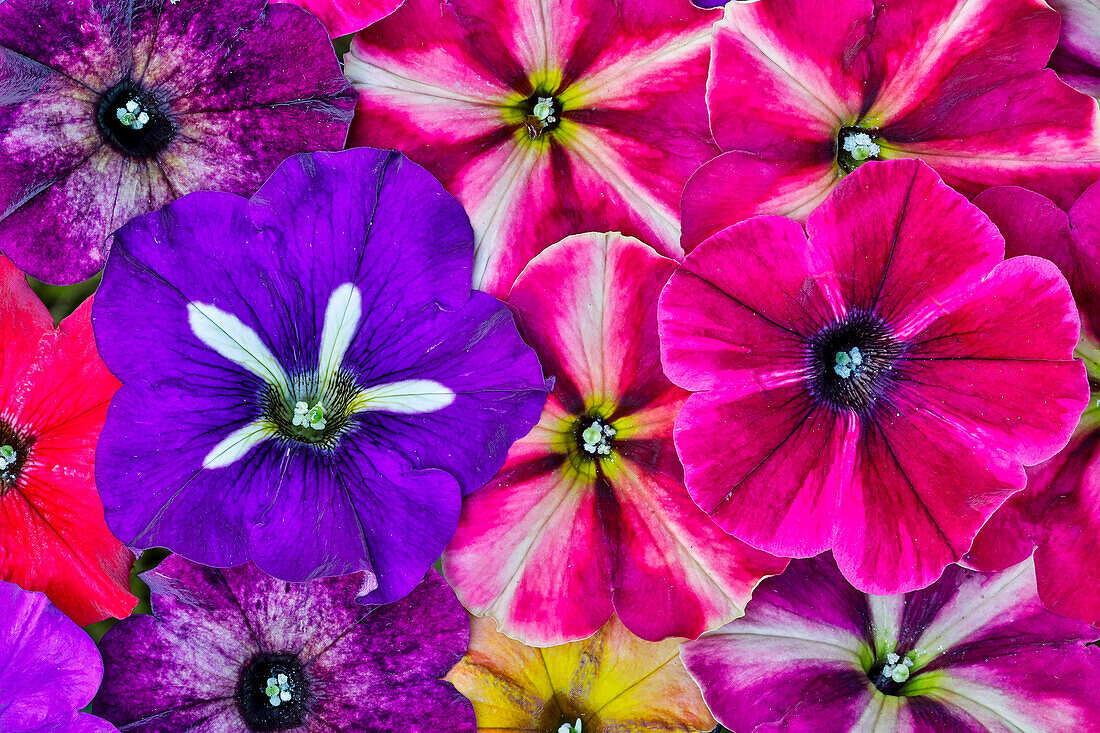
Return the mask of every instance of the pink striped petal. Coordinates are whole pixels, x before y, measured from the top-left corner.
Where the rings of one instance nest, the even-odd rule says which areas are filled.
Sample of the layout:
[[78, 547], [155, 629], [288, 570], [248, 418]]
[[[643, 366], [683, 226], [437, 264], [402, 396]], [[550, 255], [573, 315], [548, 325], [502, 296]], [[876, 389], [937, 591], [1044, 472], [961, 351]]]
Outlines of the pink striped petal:
[[1050, 0], [1050, 5], [1059, 12], [1061, 19], [1059, 44], [1050, 60], [1050, 65], [1064, 81], [1080, 91], [1095, 97], [1100, 97], [1100, 5], [1093, 0]]
[[[357, 36], [347, 60], [346, 72], [361, 94], [351, 139], [354, 143], [397, 148], [431, 171], [467, 207], [477, 238], [474, 285], [502, 297], [530, 259], [558, 239], [580, 232], [617, 230], [652, 243], [663, 254], [680, 257], [680, 198], [686, 180], [697, 167], [717, 153], [707, 123], [704, 95], [713, 14], [674, 0], [604, 2], [573, 0], [545, 6], [533, 0], [512, 3], [462, 0], [441, 6], [429, 0], [409, 0], [400, 10]], [[554, 96], [560, 125], [532, 142], [524, 132], [522, 107], [535, 92]]]
[[393, 12], [404, 0], [275, 0], [292, 2], [316, 15], [324, 24], [334, 39], [360, 30]]

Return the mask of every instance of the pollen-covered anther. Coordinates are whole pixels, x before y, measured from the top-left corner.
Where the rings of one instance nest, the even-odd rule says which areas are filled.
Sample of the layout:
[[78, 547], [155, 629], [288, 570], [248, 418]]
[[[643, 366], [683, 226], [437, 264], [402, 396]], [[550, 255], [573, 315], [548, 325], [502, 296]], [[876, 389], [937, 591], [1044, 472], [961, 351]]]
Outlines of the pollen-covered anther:
[[843, 148], [851, 157], [855, 161], [862, 162], [877, 156], [882, 149], [868, 133], [857, 133], [846, 136], [843, 142]]
[[615, 429], [596, 418], [581, 434], [584, 452], [594, 456], [606, 456], [611, 454], [611, 441], [616, 433]]
[[265, 683], [264, 694], [268, 696], [268, 701], [272, 707], [278, 707], [283, 703], [292, 701], [291, 683], [287, 675], [280, 673], [268, 678]]
[[123, 106], [116, 108], [116, 117], [122, 124], [134, 130], [141, 130], [150, 121], [151, 117], [147, 110], [146, 111], [138, 98], [130, 98]]
[[324, 416], [324, 410], [322, 402], [318, 401], [317, 404], [311, 407], [304, 401], [296, 402], [293, 420], [293, 425], [310, 428], [314, 430], [324, 430], [327, 425], [327, 421]]
[[895, 653], [889, 653], [887, 656], [887, 663], [882, 669], [881, 674], [884, 679], [889, 679], [896, 683], [903, 683], [909, 679], [914, 662], [912, 658], [908, 656], [903, 658]]
[[18, 456], [16, 451], [11, 445], [0, 446], [0, 470], [3, 470], [16, 463]]
[[557, 733], [583, 733], [582, 721], [578, 718], [573, 724], [565, 723], [560, 726]]
[[844, 380], [859, 372], [863, 365], [863, 356], [858, 347], [854, 347], [846, 351], [838, 351], [835, 357], [836, 364], [833, 371]]

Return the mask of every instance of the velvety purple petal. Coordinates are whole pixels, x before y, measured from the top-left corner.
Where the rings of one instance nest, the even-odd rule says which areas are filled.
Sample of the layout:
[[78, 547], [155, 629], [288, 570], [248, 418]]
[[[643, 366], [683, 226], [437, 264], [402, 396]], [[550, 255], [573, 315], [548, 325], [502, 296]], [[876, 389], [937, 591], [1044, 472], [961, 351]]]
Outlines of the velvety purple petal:
[[44, 594], [25, 592], [12, 583], [0, 582], [0, 685], [0, 728], [9, 733], [29, 733], [41, 731], [114, 731], [113, 727], [91, 718], [76, 716], [75, 712], [86, 705], [95, 693], [103, 671], [101, 659], [92, 639], [48, 601]]
[[464, 655], [470, 639], [469, 619], [453, 592], [437, 573], [431, 570], [422, 583], [402, 600], [378, 607], [309, 662], [308, 669], [316, 678], [328, 681], [313, 713], [338, 731], [397, 730], [422, 733], [445, 730], [456, 733], [473, 733], [477, 730], [472, 705], [449, 683], [441, 680]]

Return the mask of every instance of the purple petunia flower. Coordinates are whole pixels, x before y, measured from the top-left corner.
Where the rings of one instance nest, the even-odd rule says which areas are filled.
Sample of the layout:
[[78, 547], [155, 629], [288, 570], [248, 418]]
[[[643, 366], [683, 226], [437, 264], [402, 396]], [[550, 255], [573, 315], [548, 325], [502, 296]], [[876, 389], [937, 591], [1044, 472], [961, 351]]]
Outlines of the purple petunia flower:
[[305, 151], [343, 148], [355, 95], [342, 74], [324, 27], [308, 13], [291, 5], [268, 5], [266, 0], [1, 0], [0, 5], [0, 247], [22, 270], [48, 282], [69, 283], [87, 278], [103, 266], [111, 232], [136, 215], [151, 211], [184, 194], [201, 189], [251, 195], [287, 155]]
[[546, 394], [537, 357], [520, 339], [508, 309], [493, 297], [471, 290], [472, 232], [463, 209], [429, 174], [397, 153], [360, 149], [339, 153], [296, 156], [282, 165], [251, 201], [223, 193], [195, 193], [120, 229], [92, 314], [103, 359], [123, 384], [108, 412], [97, 455], [97, 476], [108, 524], [124, 542], [141, 547], [164, 546], [205, 564], [226, 567], [252, 560], [270, 575], [293, 581], [365, 571], [373, 576], [369, 602], [396, 601], [412, 588], [454, 534], [463, 495], [481, 486], [500, 468], [510, 445], [537, 421]]
[[1033, 565], [1029, 560], [998, 574], [985, 575], [952, 566], [929, 588], [904, 595], [872, 596], [858, 592], [844, 581], [828, 554], [813, 559], [792, 561], [784, 574], [765, 580], [757, 589], [744, 617], [681, 647], [681, 657], [718, 721], [734, 732], [785, 733], [969, 733], [1019, 731], [1053, 733], [1100, 730], [1100, 709], [1095, 700], [1100, 650], [1086, 646], [1100, 632], [1079, 621], [1062, 618], [1046, 610], [1037, 598]]
[[208, 569], [172, 555], [155, 570], [142, 576], [150, 583], [153, 615], [133, 616], [112, 628], [102, 640], [105, 667], [104, 684], [92, 710], [132, 733], [171, 733], [202, 730], [212, 733], [262, 733], [291, 730], [300, 733], [423, 732], [474, 733], [473, 707], [451, 684], [440, 680], [463, 657], [469, 642], [469, 620], [451, 590], [433, 570], [409, 596], [391, 605], [366, 609], [354, 602], [356, 593], [370, 577], [359, 574], [295, 584], [274, 580], [250, 564], [226, 570]]
[[111, 724], [80, 711], [94, 697], [103, 673], [103, 663], [92, 639], [72, 621], [50, 603], [42, 593], [24, 591], [14, 584], [0, 581], [0, 731], [12, 733], [118, 733]]
[[990, 220], [919, 160], [872, 162], [849, 175], [802, 226], [783, 217], [756, 217], [722, 231], [693, 250], [663, 290], [659, 306], [662, 361], [672, 382], [694, 392], [676, 418], [675, 439], [690, 494], [726, 531], [751, 545], [779, 556], [811, 557], [831, 548], [844, 577], [865, 592], [891, 594], [925, 587], [966, 553], [982, 524], [1026, 482], [1023, 467], [1049, 459], [1066, 444], [1089, 397], [1085, 369], [1072, 355], [1080, 327], [1068, 285], [1051, 262], [1034, 257], [1004, 260], [1004, 241]]

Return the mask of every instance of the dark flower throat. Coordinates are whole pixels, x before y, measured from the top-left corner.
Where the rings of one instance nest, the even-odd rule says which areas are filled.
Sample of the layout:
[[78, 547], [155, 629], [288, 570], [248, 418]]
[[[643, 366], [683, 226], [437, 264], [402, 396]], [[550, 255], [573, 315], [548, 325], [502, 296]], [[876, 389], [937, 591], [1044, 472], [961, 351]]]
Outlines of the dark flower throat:
[[128, 77], [117, 84], [102, 95], [96, 110], [96, 124], [101, 137], [112, 147], [125, 156], [142, 159], [152, 158], [165, 149], [175, 136], [176, 127], [167, 111], [167, 106], [153, 93], [144, 89]]
[[837, 411], [856, 413], [867, 418], [898, 377], [895, 367], [905, 348], [893, 335], [883, 320], [872, 312], [854, 311], [842, 321], [831, 324], [810, 339], [808, 347], [809, 386], [811, 393], [817, 401]]
[[[236, 699], [239, 712], [250, 730], [259, 733], [287, 730], [301, 726], [304, 722], [311, 693], [303, 668], [297, 657], [292, 654], [260, 654], [242, 669], [237, 686]], [[289, 693], [290, 700], [280, 700], [277, 706], [272, 704], [267, 688], [271, 679], [279, 680], [281, 675], [285, 677], [282, 687]]]
[[34, 442], [33, 438], [21, 436], [15, 429], [4, 421], [0, 420], [0, 448], [7, 447], [13, 451], [14, 462], [9, 463], [5, 460], [0, 462], [4, 464], [0, 469], [0, 496], [4, 495], [17, 486], [30, 450]]

